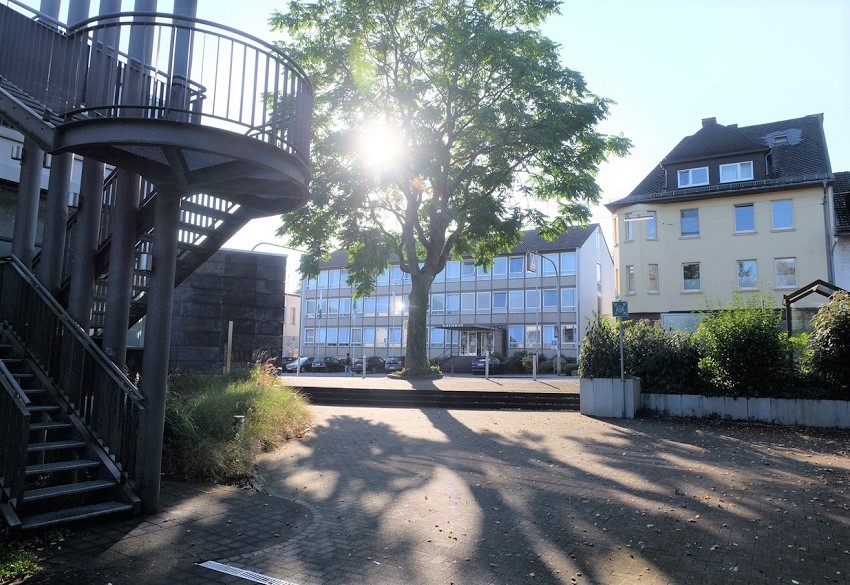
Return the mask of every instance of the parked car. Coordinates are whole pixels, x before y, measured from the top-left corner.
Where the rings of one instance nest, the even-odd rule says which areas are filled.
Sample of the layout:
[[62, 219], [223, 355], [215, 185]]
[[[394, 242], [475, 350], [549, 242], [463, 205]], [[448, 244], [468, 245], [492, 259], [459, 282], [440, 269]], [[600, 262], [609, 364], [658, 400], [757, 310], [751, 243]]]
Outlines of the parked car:
[[286, 364], [285, 369], [286, 373], [295, 373], [300, 364], [300, 371], [304, 372], [311, 371], [313, 360], [317, 358], [313, 357], [301, 357], [296, 360]]
[[[366, 357], [366, 373], [385, 372], [385, 362], [383, 358], [374, 356]], [[354, 358], [352, 366], [352, 371], [355, 373], [363, 373], [363, 358]]]
[[311, 364], [311, 372], [341, 372], [345, 370], [345, 365], [338, 359], [334, 357], [316, 357]]
[[[499, 358], [493, 357], [489, 357], [489, 374], [502, 373], [504, 370], [504, 363]], [[474, 374], [484, 374], [487, 362], [487, 357], [477, 359], [473, 364], [471, 371]]]
[[384, 365], [386, 372], [393, 372], [402, 370], [404, 368], [405, 360], [405, 356], [393, 356], [387, 358]]

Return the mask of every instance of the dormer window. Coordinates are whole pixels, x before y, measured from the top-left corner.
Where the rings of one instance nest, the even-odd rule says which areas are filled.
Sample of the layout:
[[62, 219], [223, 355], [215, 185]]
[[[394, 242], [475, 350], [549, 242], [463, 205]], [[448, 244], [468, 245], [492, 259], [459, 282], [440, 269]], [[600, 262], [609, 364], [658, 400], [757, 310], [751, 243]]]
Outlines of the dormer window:
[[700, 186], [709, 184], [709, 180], [708, 167], [692, 168], [678, 171], [678, 187], [680, 188]]
[[753, 179], [753, 163], [751, 161], [737, 163], [720, 165], [720, 182], [724, 183], [751, 180]]
[[777, 145], [786, 144], [789, 142], [789, 138], [787, 134], [778, 134], [780, 135], [775, 135], [773, 138], [773, 145]]

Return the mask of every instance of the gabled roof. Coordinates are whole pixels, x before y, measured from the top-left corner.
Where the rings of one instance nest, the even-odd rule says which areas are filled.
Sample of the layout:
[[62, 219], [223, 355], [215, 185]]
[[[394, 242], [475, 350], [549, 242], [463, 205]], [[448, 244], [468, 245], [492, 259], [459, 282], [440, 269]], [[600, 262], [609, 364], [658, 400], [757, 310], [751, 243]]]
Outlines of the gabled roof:
[[739, 129], [718, 124], [714, 118], [703, 120], [703, 126], [696, 134], [684, 138], [661, 162], [662, 167], [675, 163], [709, 159], [721, 156], [742, 153], [766, 153], [771, 149], [763, 143], [752, 139]]
[[[579, 226], [570, 226], [566, 232], [550, 242], [542, 238], [537, 230], [529, 230], [523, 231], [523, 237], [520, 243], [508, 253], [515, 254], [522, 254], [530, 251], [543, 252], [561, 251], [577, 249], [582, 246], [600, 225], [594, 223], [583, 227]], [[340, 249], [331, 253], [329, 259], [320, 263], [320, 268], [325, 269], [346, 267], [348, 263], [348, 255], [346, 250]], [[390, 264], [398, 262], [398, 258], [393, 255], [389, 260]]]
[[[799, 118], [743, 127], [722, 126], [712, 119], [705, 120], [700, 131], [683, 139], [638, 185], [627, 197], [607, 204], [607, 208], [612, 211], [624, 206], [640, 203], [703, 199], [733, 194], [809, 184], [833, 179], [823, 129], [823, 114], [816, 114]], [[667, 190], [665, 166], [674, 164], [746, 153], [760, 153], [768, 155], [767, 177], [763, 180]]]
[[835, 181], [833, 191], [835, 222], [835, 230], [836, 234], [850, 234], [850, 172], [838, 172], [834, 174]]

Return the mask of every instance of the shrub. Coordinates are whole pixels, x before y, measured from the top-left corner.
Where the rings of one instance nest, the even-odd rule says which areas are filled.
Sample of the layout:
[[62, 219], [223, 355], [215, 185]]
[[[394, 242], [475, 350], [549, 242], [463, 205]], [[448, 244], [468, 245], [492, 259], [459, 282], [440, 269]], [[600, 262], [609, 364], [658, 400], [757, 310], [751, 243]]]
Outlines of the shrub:
[[589, 322], [580, 350], [580, 376], [587, 378], [612, 378], [620, 376], [619, 336], [617, 326], [612, 318], [602, 315], [598, 315]]
[[[311, 417], [305, 400], [293, 390], [283, 385], [270, 362], [247, 369], [234, 370], [229, 376], [213, 376], [207, 377], [188, 375], [172, 378], [167, 396], [165, 440], [163, 467], [165, 474], [185, 479], [224, 482], [242, 480], [250, 477], [255, 457], [260, 451], [272, 449], [279, 446], [288, 439], [303, 433], [310, 425]], [[234, 415], [244, 415], [244, 426], [241, 431], [234, 427]]]
[[710, 391], [733, 396], [763, 396], [773, 394], [788, 378], [791, 350], [786, 338], [779, 330], [780, 314], [772, 308], [774, 300], [760, 297], [742, 298], [737, 296], [728, 307], [708, 314], [702, 321], [694, 337], [700, 356], [698, 367], [701, 380]]
[[525, 373], [524, 364], [524, 360], [529, 354], [525, 351], [517, 351], [510, 356], [504, 361], [506, 373]]
[[810, 354], [805, 361], [810, 366], [812, 375], [832, 390], [840, 392], [846, 399], [850, 386], [850, 294], [841, 291], [834, 294], [827, 304], [823, 305], [812, 320], [812, 332], [809, 340]]
[[[554, 371], [554, 362], [550, 360], [543, 354], [539, 354], [537, 368], [538, 373], [550, 373]], [[526, 353], [522, 358], [521, 363], [523, 372], [528, 373], [533, 372], [533, 367], [534, 353]]]
[[628, 323], [624, 333], [625, 357], [625, 365], [628, 375], [641, 379], [641, 387], [646, 390], [664, 392], [681, 392], [694, 390], [697, 374], [698, 355], [689, 335], [679, 331], [665, 331], [659, 322], [651, 322], [646, 319]]

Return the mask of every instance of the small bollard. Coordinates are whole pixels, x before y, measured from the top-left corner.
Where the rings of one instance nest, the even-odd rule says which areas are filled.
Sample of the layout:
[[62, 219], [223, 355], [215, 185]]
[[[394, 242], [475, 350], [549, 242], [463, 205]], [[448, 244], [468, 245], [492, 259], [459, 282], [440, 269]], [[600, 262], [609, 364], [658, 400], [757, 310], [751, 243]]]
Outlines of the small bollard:
[[236, 433], [241, 433], [244, 429], [244, 423], [245, 415], [233, 415], [233, 428]]

